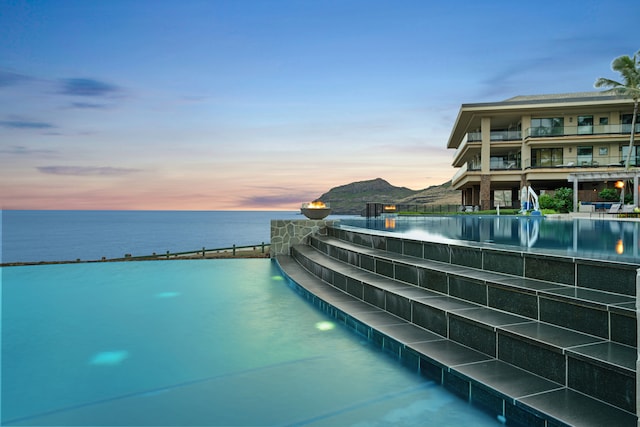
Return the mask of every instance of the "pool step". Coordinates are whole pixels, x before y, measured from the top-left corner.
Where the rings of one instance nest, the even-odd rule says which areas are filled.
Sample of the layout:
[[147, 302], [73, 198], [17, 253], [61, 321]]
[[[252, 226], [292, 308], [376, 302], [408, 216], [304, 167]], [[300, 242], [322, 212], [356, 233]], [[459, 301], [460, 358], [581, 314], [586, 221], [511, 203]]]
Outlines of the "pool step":
[[[556, 382], [593, 395], [629, 411], [635, 411], [635, 353], [634, 348], [594, 336], [499, 310], [470, 301], [403, 283], [334, 259], [308, 245], [293, 247], [293, 256], [302, 265], [318, 277], [353, 296], [412, 323], [467, 346]], [[569, 352], [569, 348], [593, 345], [607, 343], [611, 354], [615, 355], [617, 363], [599, 357], [597, 352]], [[617, 386], [613, 388], [598, 382], [594, 385], [588, 377], [605, 374]], [[621, 398], [619, 391], [623, 390], [633, 390], [633, 394], [625, 393]]]
[[629, 346], [636, 346], [637, 326], [634, 296], [619, 294], [593, 289], [535, 279], [439, 261], [430, 260], [362, 246], [333, 237], [323, 236], [311, 236], [308, 244], [330, 257], [378, 275], [407, 284], [434, 291], [481, 305], [578, 331]]
[[[504, 416], [509, 425], [542, 425], [546, 420], [557, 425], [606, 425], [629, 426], [637, 424], [637, 418], [632, 414], [596, 399], [577, 392], [559, 383], [527, 371], [429, 330], [329, 284], [320, 277], [335, 279], [345, 288], [358, 289], [354, 281], [371, 278], [368, 273], [343, 263], [344, 270], [330, 273], [326, 265], [317, 264], [311, 260], [319, 255], [329, 263], [337, 262], [319, 254], [308, 247], [294, 247], [297, 260], [290, 256], [278, 256], [277, 260], [283, 270], [293, 281], [292, 285], [301, 295], [339, 321], [345, 324], [397, 357], [407, 366], [436, 381], [455, 393], [494, 414]], [[415, 289], [423, 294], [412, 294], [406, 286], [381, 277], [380, 282], [388, 293], [392, 290], [404, 292], [404, 297], [415, 296], [438, 303], [440, 309], [467, 313], [466, 319], [487, 319], [491, 322], [516, 326], [535, 322], [520, 322], [520, 318], [507, 313], [492, 317], [488, 311], [460, 300], [460, 306], [456, 307], [456, 299], [421, 289]], [[311, 269], [303, 268], [304, 263]]]

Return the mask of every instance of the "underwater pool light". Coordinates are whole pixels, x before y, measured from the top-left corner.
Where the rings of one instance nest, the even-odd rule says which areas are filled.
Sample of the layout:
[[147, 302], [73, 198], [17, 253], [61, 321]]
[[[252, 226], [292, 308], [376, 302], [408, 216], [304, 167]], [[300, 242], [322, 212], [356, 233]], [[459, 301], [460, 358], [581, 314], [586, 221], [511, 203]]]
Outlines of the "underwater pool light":
[[326, 321], [322, 321], [315, 324], [316, 329], [320, 330], [321, 331], [326, 331], [331, 330], [335, 328], [335, 324], [332, 322]]

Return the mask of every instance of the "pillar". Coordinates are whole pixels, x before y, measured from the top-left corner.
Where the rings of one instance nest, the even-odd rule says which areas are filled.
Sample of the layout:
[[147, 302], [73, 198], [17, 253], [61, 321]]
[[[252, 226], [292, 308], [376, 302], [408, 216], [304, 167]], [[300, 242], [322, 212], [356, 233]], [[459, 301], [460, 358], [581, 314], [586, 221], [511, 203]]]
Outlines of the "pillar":
[[491, 199], [490, 195], [491, 195], [490, 189], [491, 185], [491, 176], [488, 174], [484, 174], [481, 176], [480, 195], [480, 210], [487, 210], [491, 209]]

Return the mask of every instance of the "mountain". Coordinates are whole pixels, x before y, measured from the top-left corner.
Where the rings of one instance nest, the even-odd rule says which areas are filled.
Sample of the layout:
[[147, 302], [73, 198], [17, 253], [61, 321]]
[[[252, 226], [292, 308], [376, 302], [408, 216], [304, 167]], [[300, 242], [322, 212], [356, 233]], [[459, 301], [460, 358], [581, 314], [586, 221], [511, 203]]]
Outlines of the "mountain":
[[356, 182], [332, 188], [317, 199], [330, 204], [333, 214], [361, 214], [365, 207], [367, 202], [412, 204], [460, 204], [460, 192], [450, 189], [450, 181], [441, 185], [432, 186], [422, 190], [414, 190], [404, 187], [397, 187], [392, 185], [384, 179], [378, 178], [372, 180]]

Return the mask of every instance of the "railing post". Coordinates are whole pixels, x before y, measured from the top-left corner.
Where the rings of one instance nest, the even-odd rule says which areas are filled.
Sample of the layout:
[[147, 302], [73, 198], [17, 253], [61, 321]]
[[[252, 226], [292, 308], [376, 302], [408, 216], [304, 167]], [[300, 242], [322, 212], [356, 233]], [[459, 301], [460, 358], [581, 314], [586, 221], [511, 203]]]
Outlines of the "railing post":
[[233, 244], [233, 251], [232, 253], [234, 257], [236, 254], [236, 246], [237, 245]]
[[264, 255], [265, 251], [265, 246], [264, 242], [262, 242], [261, 247], [261, 253], [263, 253]]
[[202, 256], [205, 257], [205, 247], [203, 247], [202, 250]]

